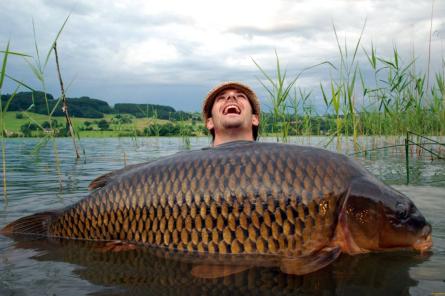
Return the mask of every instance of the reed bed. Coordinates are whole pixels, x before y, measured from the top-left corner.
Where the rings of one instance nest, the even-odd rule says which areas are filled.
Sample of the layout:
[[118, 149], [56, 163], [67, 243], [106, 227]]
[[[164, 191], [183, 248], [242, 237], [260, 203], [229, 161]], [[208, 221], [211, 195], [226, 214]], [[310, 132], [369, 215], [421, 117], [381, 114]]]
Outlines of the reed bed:
[[[304, 69], [292, 78], [283, 67], [276, 51], [275, 56], [276, 65], [274, 73], [268, 73], [257, 61], [253, 61], [263, 76], [259, 81], [266, 91], [269, 105], [264, 108], [267, 112], [262, 114], [260, 134], [264, 136], [275, 136], [277, 141], [288, 142], [289, 136], [300, 135], [310, 140], [311, 135], [327, 135], [330, 141], [335, 141], [340, 151], [343, 137], [352, 137], [354, 150], [363, 149], [359, 140], [360, 136], [377, 136], [404, 135], [408, 131], [429, 135], [445, 135], [445, 62], [442, 58], [441, 68], [437, 73], [429, 74], [429, 69], [423, 72], [417, 70], [416, 58], [403, 59], [395, 46], [390, 57], [379, 55], [373, 43], [368, 47], [362, 46], [362, 38], [365, 28], [364, 24], [359, 37], [352, 47], [339, 40], [336, 27], [333, 26], [339, 57], [334, 61], [325, 61]], [[40, 89], [46, 94], [45, 70], [56, 43], [69, 18], [67, 17], [57, 34], [43, 61], [40, 56], [34, 23], [33, 28], [35, 43], [35, 57], [24, 56], [26, 62], [40, 83]], [[306, 71], [320, 67], [331, 75], [329, 80], [320, 83], [319, 88], [313, 89], [304, 89], [299, 84], [299, 79]], [[160, 130], [156, 112], [149, 118], [149, 123], [144, 131], [144, 135], [159, 136]], [[189, 146], [191, 133], [182, 120], [179, 132], [185, 146]], [[51, 111], [46, 97], [49, 130], [52, 130], [52, 115], [57, 107], [63, 103], [63, 94]], [[1, 78], [8, 77], [16, 82], [20, 86], [35, 92], [33, 88], [7, 75], [3, 68]], [[33, 118], [31, 113], [25, 111], [23, 114], [40, 128], [45, 129]], [[46, 132], [43, 141], [54, 140], [54, 135]], [[139, 136], [134, 127], [132, 135], [135, 139]], [[320, 108], [319, 102], [323, 102], [325, 108]], [[373, 73], [366, 76], [362, 73]]]
[[[425, 135], [445, 136], [445, 61], [442, 56], [442, 63], [438, 72], [431, 75], [435, 78], [428, 82], [428, 70], [419, 71], [416, 58], [406, 59], [401, 57], [399, 51], [395, 45], [390, 57], [381, 56], [371, 42], [370, 48], [363, 47], [361, 42], [365, 26], [363, 26], [360, 36], [351, 49], [345, 43], [340, 42], [334, 25], [333, 30], [336, 38], [339, 56], [337, 61], [326, 61], [310, 68], [317, 67], [324, 64], [329, 68], [330, 78], [327, 82], [320, 83], [319, 89], [311, 90], [302, 89], [298, 83], [298, 79], [306, 69], [299, 73], [293, 78], [288, 78], [281, 65], [277, 54], [275, 74], [269, 74], [254, 60], [263, 77], [260, 81], [267, 93], [270, 106], [268, 113], [264, 113], [262, 125], [267, 125], [260, 130], [263, 136], [276, 136], [278, 141], [287, 142], [290, 134], [308, 137], [312, 135], [327, 135], [329, 139], [328, 144], [335, 139], [338, 151], [342, 150], [343, 137], [351, 138], [354, 151], [367, 149], [364, 143], [359, 141], [364, 136], [402, 137], [409, 132]], [[325, 108], [324, 112], [317, 111], [314, 107], [322, 99]], [[366, 63], [359, 62], [359, 57], [365, 57]], [[372, 73], [370, 78], [362, 73]]]
[[[0, 96], [2, 93], [2, 88], [5, 77], [16, 83], [17, 88], [3, 107], [0, 99], [0, 132], [1, 136], [3, 188], [4, 199], [7, 203], [6, 164], [6, 145], [4, 139], [6, 135], [4, 120], [9, 105], [20, 88], [24, 88], [34, 93], [36, 90], [24, 82], [18, 80], [7, 74], [6, 67], [9, 55], [19, 56], [24, 60], [35, 77], [39, 82], [44, 95], [44, 100], [46, 104], [46, 108], [49, 127], [49, 131], [53, 131], [52, 118], [54, 112], [64, 98], [64, 91], [62, 87], [62, 95], [55, 106], [51, 110], [49, 104], [46, 89], [45, 72], [52, 53], [55, 51], [56, 43], [62, 32], [70, 16], [68, 16], [60, 28], [51, 46], [46, 55], [46, 59], [42, 60], [37, 41], [35, 25], [33, 21], [33, 30], [34, 38], [35, 56], [31, 56], [26, 54], [10, 51], [8, 42], [5, 50], [0, 52], [3, 53], [3, 57], [0, 75]], [[61, 166], [58, 149], [54, 133], [43, 133], [45, 135], [33, 149], [33, 153], [38, 154], [41, 148], [51, 141], [54, 154], [54, 160], [55, 168], [59, 181], [59, 188], [63, 189]], [[29, 111], [34, 107], [34, 96], [32, 96], [32, 101], [28, 109], [21, 112], [31, 122], [37, 125], [43, 131], [44, 127], [35, 120]], [[75, 145], [75, 135], [70, 125], [74, 143]], [[59, 73], [60, 83], [62, 84], [60, 76], [60, 69], [58, 69]]]

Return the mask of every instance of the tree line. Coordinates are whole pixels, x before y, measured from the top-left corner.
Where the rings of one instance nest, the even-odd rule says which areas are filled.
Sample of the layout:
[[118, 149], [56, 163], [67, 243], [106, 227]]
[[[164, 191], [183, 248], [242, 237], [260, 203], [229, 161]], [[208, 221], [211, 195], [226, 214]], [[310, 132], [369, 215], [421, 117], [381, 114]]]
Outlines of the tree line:
[[[103, 118], [105, 114], [130, 114], [138, 118], [148, 117], [169, 120], [186, 120], [192, 118], [193, 114], [181, 111], [176, 111], [173, 107], [153, 104], [143, 104], [119, 103], [112, 107], [105, 101], [84, 96], [77, 98], [67, 98], [69, 108], [69, 112], [71, 116], [82, 118]], [[8, 111], [27, 111], [46, 115], [51, 113], [55, 116], [65, 116], [62, 110], [62, 106], [59, 99], [55, 99], [51, 94], [37, 91], [35, 92], [19, 92], [15, 94], [8, 107]], [[11, 94], [1, 95], [2, 106], [4, 106], [11, 97]]]

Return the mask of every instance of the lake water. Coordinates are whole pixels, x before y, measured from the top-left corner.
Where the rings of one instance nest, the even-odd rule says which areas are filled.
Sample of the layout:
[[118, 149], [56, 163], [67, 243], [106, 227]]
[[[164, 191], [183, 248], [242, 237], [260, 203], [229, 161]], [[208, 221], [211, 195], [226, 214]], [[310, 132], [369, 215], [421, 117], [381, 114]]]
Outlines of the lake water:
[[[422, 255], [409, 252], [393, 252], [352, 256], [343, 255], [333, 264], [317, 272], [304, 276], [291, 276], [281, 273], [278, 269], [256, 268], [221, 279], [208, 280], [192, 278], [188, 264], [159, 258], [144, 250], [116, 253], [100, 252], [90, 243], [71, 241], [21, 238], [13, 239], [0, 235], [0, 295], [199, 295], [377, 295], [445, 295], [445, 160], [432, 159], [428, 154], [417, 154], [414, 149], [410, 158], [410, 184], [406, 186], [406, 165], [403, 147], [378, 150], [356, 155], [356, 159], [374, 174], [411, 198], [433, 227], [433, 251]], [[140, 139], [118, 138], [82, 139], [82, 160], [75, 160], [71, 139], [56, 139], [55, 144], [51, 141], [37, 152], [33, 151], [39, 139], [6, 139], [7, 188], [7, 202], [5, 202], [2, 187], [0, 202], [0, 228], [17, 218], [41, 211], [62, 208], [75, 202], [87, 195], [87, 187], [90, 181], [100, 175], [128, 164], [152, 160], [187, 149], [199, 149], [209, 145], [208, 138], [191, 138], [191, 147], [186, 147], [180, 138], [144, 138]], [[291, 138], [290, 142], [307, 145], [322, 146], [329, 141], [325, 138]], [[368, 148], [385, 145], [395, 140], [379, 139], [377, 145], [374, 139], [362, 139], [362, 144]], [[343, 153], [350, 154], [355, 152], [347, 145], [343, 145]], [[331, 142], [326, 148], [335, 150]], [[275, 139], [262, 139], [269, 142]]]

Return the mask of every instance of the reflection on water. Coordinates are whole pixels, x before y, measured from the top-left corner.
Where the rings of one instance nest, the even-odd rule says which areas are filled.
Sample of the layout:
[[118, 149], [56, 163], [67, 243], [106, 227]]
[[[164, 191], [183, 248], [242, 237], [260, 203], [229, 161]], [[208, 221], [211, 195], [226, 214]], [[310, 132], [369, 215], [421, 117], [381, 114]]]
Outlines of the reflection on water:
[[[190, 273], [191, 265], [155, 255], [146, 250], [136, 250], [118, 253], [104, 252], [95, 244], [76, 241], [42, 240], [0, 237], [0, 295], [124, 295], [128, 294], [153, 295], [204, 295], [208, 294], [223, 295], [374, 295], [429, 295], [433, 292], [445, 292], [445, 200], [445, 162], [418, 157], [411, 162], [413, 185], [395, 187], [412, 198], [433, 227], [433, 253], [423, 255], [407, 252], [397, 252], [351, 256], [343, 255], [333, 264], [315, 273], [304, 276], [290, 276], [282, 273], [276, 268], [255, 268], [222, 279], [206, 280], [192, 277]], [[168, 138], [154, 139], [83, 139], [82, 143], [86, 153], [80, 161], [75, 161], [70, 139], [57, 139], [58, 155], [61, 161], [59, 175], [54, 160], [54, 151], [51, 145], [44, 147], [38, 157], [30, 152], [36, 143], [35, 139], [7, 139], [8, 203], [0, 202], [0, 227], [17, 218], [39, 211], [62, 208], [86, 196], [88, 183], [99, 175], [127, 164], [156, 159], [185, 149], [180, 139]], [[398, 151], [380, 151], [358, 158], [368, 169], [385, 181], [394, 184], [403, 184], [405, 171], [404, 156]], [[192, 139], [192, 150], [208, 146], [208, 139]], [[327, 139], [311, 137], [310, 145], [321, 145]], [[425, 186], [431, 184], [436, 187]]]
[[195, 278], [190, 273], [191, 265], [162, 257], [158, 257], [146, 249], [135, 250], [123, 252], [104, 252], [97, 248], [97, 244], [88, 243], [77, 241], [58, 241], [16, 239], [13, 246], [10, 250], [14, 253], [16, 249], [31, 250], [34, 254], [31, 258], [39, 262], [46, 262], [72, 264], [76, 266], [70, 271], [81, 279], [98, 286], [109, 287], [94, 293], [94, 295], [116, 295], [128, 293], [134, 294], [163, 295], [183, 295], [185, 290], [190, 295], [212, 294], [217, 295], [258, 295], [262, 294], [285, 295], [329, 295], [333, 294], [350, 295], [364, 294], [369, 295], [375, 295], [379, 293], [386, 295], [408, 295], [409, 288], [417, 285], [418, 281], [412, 278], [409, 273], [410, 268], [414, 267], [428, 260], [428, 255], [422, 256], [411, 253], [392, 253], [351, 256], [344, 255], [332, 265], [320, 271], [304, 276], [293, 276], [282, 273], [278, 269], [254, 268], [238, 274], [219, 279], [208, 280]]

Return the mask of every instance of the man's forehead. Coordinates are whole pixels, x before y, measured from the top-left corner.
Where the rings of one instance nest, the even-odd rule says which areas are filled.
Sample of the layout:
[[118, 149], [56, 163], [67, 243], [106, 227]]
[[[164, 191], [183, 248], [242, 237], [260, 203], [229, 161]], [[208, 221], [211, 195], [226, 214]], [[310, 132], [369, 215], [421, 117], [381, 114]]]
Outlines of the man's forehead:
[[239, 89], [233, 88], [228, 88], [223, 90], [216, 96], [221, 96], [226, 95], [230, 92], [235, 92], [237, 94], [242, 94], [246, 95], [246, 93]]

